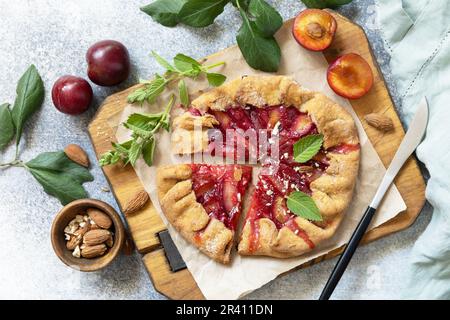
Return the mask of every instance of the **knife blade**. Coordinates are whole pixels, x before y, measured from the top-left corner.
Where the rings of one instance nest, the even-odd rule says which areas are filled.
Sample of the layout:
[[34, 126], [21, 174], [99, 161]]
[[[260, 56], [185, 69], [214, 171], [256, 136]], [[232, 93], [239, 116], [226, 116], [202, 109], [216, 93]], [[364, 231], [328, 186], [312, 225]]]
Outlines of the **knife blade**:
[[428, 121], [428, 104], [424, 96], [419, 103], [415, 114], [407, 132], [404, 137], [381, 182], [373, 199], [352, 235], [349, 241], [340, 257], [321, 294], [319, 300], [328, 300], [346, 269], [357, 247], [365, 233], [374, 215], [386, 192], [403, 165], [420, 143], [425, 133]]
[[426, 99], [424, 96], [418, 105], [416, 112], [410, 124], [409, 128], [402, 141], [384, 176], [382, 181], [369, 207], [371, 207], [376, 209], [380, 203], [384, 195], [402, 166], [417, 147], [421, 141], [425, 133], [428, 121], [428, 104]]

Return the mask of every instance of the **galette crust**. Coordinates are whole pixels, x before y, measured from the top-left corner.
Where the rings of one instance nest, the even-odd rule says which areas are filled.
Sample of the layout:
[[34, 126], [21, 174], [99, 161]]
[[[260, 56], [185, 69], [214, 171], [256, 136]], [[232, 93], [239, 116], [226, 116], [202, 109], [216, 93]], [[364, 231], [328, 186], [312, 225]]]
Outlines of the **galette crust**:
[[[222, 111], [230, 107], [236, 107], [249, 105], [260, 108], [278, 105], [293, 106], [304, 112], [308, 113], [317, 127], [319, 133], [324, 135], [324, 148], [326, 149], [343, 144], [358, 145], [359, 141], [356, 127], [353, 118], [344, 108], [322, 94], [304, 89], [289, 77], [281, 76], [249, 76], [231, 81], [224, 85], [203, 94], [192, 102], [192, 107], [200, 111], [204, 115], [196, 116], [186, 113], [182, 116], [174, 120], [175, 125], [172, 136], [173, 150], [177, 153], [191, 153], [207, 150], [208, 144], [207, 130], [211, 128], [216, 124], [209, 114], [204, 113], [209, 110]], [[299, 227], [308, 234], [309, 239], [315, 246], [334, 235], [351, 200], [358, 172], [360, 149], [345, 154], [327, 153], [330, 165], [322, 175], [311, 183], [312, 196], [321, 213], [324, 220], [320, 223], [314, 223], [299, 217], [294, 218]], [[245, 255], [263, 255], [284, 258], [298, 256], [314, 249], [301, 237], [296, 235], [285, 226], [278, 230], [270, 219], [262, 218], [255, 222], [259, 230], [258, 243], [255, 250], [250, 250], [251, 228], [249, 220], [244, 224], [238, 249], [239, 253]], [[193, 133], [189, 133], [193, 121], [199, 122], [204, 130], [196, 144], [192, 143]], [[180, 136], [187, 137], [182, 144]]]
[[[222, 222], [212, 217], [211, 219], [201, 204], [196, 201], [196, 197], [192, 187], [192, 173], [190, 165], [178, 165], [162, 166], [157, 169], [157, 184], [159, 201], [163, 212], [171, 224], [185, 239], [196, 246], [204, 253], [216, 261], [226, 264], [230, 262], [230, 253], [233, 242], [234, 232], [226, 227]], [[201, 229], [201, 236], [196, 235]]]

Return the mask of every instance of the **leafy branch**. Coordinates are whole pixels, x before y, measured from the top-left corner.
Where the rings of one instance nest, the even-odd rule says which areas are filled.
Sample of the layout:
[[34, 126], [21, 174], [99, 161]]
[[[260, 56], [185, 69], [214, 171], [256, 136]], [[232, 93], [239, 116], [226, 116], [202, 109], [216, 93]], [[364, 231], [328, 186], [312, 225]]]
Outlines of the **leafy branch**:
[[274, 37], [274, 35], [281, 26], [283, 21], [279, 13], [269, 4], [263, 0], [156, 0], [150, 4], [141, 8], [142, 11], [149, 15], [157, 22], [165, 26], [171, 27], [175, 26], [179, 23], [198, 28], [205, 27], [213, 23], [216, 18], [223, 12], [226, 5], [230, 3], [239, 10], [243, 21], [242, 25], [236, 37], [238, 45], [245, 59], [250, 66], [256, 69], [268, 72], [274, 72], [278, 70], [281, 57], [281, 52], [279, 46]]
[[3, 170], [12, 167], [18, 167], [26, 169], [43, 187], [45, 192], [58, 198], [63, 205], [68, 203], [74, 200], [87, 197], [87, 193], [82, 186], [83, 182], [92, 181], [93, 177], [87, 169], [77, 164], [68, 158], [63, 151], [42, 153], [30, 161], [26, 162], [19, 159], [19, 146], [24, 126], [27, 120], [41, 107], [44, 100], [45, 91], [43, 82], [35, 66], [31, 65], [19, 80], [16, 91], [17, 95], [12, 110], [7, 103], [0, 105], [0, 150], [6, 148], [15, 137], [16, 141], [15, 146], [16, 150], [14, 159], [4, 163], [0, 163], [0, 169]]
[[152, 51], [152, 55], [159, 64], [166, 69], [166, 72], [162, 75], [157, 74], [153, 80], [143, 81], [144, 85], [143, 87], [136, 90], [128, 96], [128, 102], [141, 104], [145, 102], [154, 103], [156, 99], [165, 89], [170, 84], [178, 81], [179, 96], [182, 104], [187, 107], [189, 104], [189, 97], [187, 88], [184, 79], [187, 78], [192, 78], [194, 79], [203, 74], [205, 75], [208, 81], [211, 86], [219, 86], [227, 79], [224, 75], [217, 73], [210, 72], [209, 70], [224, 64], [224, 62], [221, 62], [210, 65], [204, 65], [196, 60], [186, 55], [180, 53], [175, 56], [172, 64], [157, 54], [156, 52]]
[[121, 161], [125, 164], [129, 163], [134, 166], [138, 158], [142, 155], [147, 165], [151, 166], [153, 163], [154, 153], [156, 145], [156, 139], [155, 134], [162, 128], [169, 132], [170, 124], [170, 113], [175, 101], [174, 95], [172, 95], [163, 112], [152, 114], [143, 114], [137, 113], [131, 114], [123, 125], [132, 132], [130, 140], [119, 144], [119, 143], [112, 142], [113, 149], [102, 155], [100, 161], [99, 160], [101, 166], [112, 165]]

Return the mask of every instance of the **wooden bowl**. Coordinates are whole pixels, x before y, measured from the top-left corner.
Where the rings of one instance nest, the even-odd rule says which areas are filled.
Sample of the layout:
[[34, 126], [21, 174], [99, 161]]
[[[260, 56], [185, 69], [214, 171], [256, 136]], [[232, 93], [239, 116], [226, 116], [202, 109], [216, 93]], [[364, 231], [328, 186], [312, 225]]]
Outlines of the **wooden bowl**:
[[[88, 272], [100, 270], [108, 265], [114, 260], [121, 250], [125, 237], [125, 231], [124, 226], [117, 212], [109, 205], [103, 201], [91, 199], [81, 199], [72, 202], [62, 208], [53, 221], [51, 232], [51, 239], [53, 248], [56, 254], [63, 263], [72, 268], [78, 270]], [[87, 208], [96, 208], [102, 211], [110, 217], [113, 223], [114, 241], [113, 246], [101, 257], [89, 259], [83, 258], [77, 258], [72, 256], [72, 252], [66, 248], [66, 243], [64, 229], [75, 216]]]

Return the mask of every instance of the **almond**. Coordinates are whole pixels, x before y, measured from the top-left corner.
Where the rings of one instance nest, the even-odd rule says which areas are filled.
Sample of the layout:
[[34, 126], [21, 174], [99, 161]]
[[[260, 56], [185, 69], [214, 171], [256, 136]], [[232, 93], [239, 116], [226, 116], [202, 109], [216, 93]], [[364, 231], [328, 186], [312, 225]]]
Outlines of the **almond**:
[[136, 212], [143, 208], [148, 201], [149, 200], [149, 196], [147, 192], [145, 190], [141, 190], [132, 197], [125, 206], [123, 211], [125, 215], [128, 215]]
[[112, 221], [109, 216], [102, 211], [94, 208], [88, 208], [87, 212], [91, 220], [97, 225], [101, 228], [105, 229], [109, 229], [112, 225]]
[[392, 119], [384, 115], [376, 113], [367, 114], [364, 118], [369, 125], [381, 131], [387, 132], [392, 130], [394, 129], [394, 125]]
[[93, 258], [101, 256], [106, 252], [107, 248], [105, 244], [100, 244], [98, 245], [90, 246], [86, 246], [81, 249], [81, 256], [85, 258]]
[[112, 235], [111, 233], [109, 237], [106, 241], [105, 243], [108, 247], [112, 248], [110, 247], [113, 247], [114, 243], [114, 240]]
[[312, 166], [301, 166], [299, 167], [298, 168], [298, 172], [302, 173], [311, 172], [314, 170]]
[[95, 230], [91, 230], [86, 233], [83, 238], [83, 244], [87, 245], [88, 246], [93, 246], [101, 244], [108, 240], [111, 235], [111, 233], [107, 230], [101, 229], [97, 229]]
[[85, 167], [89, 167], [90, 163], [89, 159], [86, 153], [79, 145], [73, 144], [69, 144], [64, 150], [65, 153], [67, 157], [76, 163], [80, 165]]

